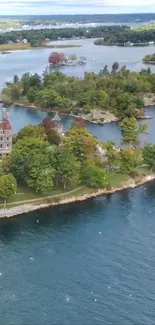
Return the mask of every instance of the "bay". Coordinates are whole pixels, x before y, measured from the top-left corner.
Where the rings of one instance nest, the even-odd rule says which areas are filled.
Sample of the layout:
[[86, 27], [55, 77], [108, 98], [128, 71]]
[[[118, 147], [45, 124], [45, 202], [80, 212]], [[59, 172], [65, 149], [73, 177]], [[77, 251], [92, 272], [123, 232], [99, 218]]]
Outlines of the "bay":
[[155, 313], [155, 284], [154, 279], [155, 257], [155, 236], [154, 232], [155, 224], [155, 183], [132, 190], [126, 191], [107, 197], [103, 197], [78, 204], [49, 209], [12, 219], [0, 220], [0, 251], [1, 255], [0, 268], [0, 302], [1, 306], [0, 323], [4, 324], [53, 325], [91, 324], [154, 325]]
[[52, 51], [64, 52], [66, 55], [75, 53], [79, 56], [85, 56], [87, 59], [87, 65], [85, 66], [64, 67], [60, 70], [64, 73], [71, 76], [76, 76], [82, 78], [85, 72], [95, 72], [97, 73], [107, 64], [110, 70], [112, 65], [115, 61], [119, 62], [120, 66], [126, 65], [130, 70], [135, 71], [139, 71], [143, 68], [147, 68], [150, 67], [155, 72], [155, 66], [151, 65], [143, 64], [142, 61], [143, 57], [148, 54], [153, 54], [155, 51], [155, 46], [141, 47], [126, 47], [94, 46], [94, 39], [86, 39], [84, 40], [71, 40], [52, 42], [53, 45], [63, 45], [67, 44], [74, 45], [81, 45], [83, 46], [78, 48], [54, 49], [47, 49], [37, 50], [37, 49], [21, 51], [13, 51], [12, 53], [4, 55], [0, 54], [0, 91], [4, 86], [5, 82], [11, 81], [14, 75], [16, 74], [20, 76], [26, 72], [43, 74], [42, 73], [48, 65], [48, 57]]
[[[125, 191], [110, 196], [94, 199], [86, 202], [39, 211], [11, 219], [0, 220], [0, 302], [1, 308], [0, 323], [6, 325], [40, 325], [44, 324], [65, 325], [117, 324], [124, 325], [154, 325], [155, 313], [155, 283], [154, 279], [155, 257], [154, 253], [155, 249], [155, 183], [153, 182], [133, 190]], [[35, 51], [30, 51], [14, 53], [6, 56], [0, 56], [1, 86], [16, 73], [21, 74], [26, 71], [37, 72], [42, 71], [46, 65], [50, 50]], [[135, 49], [97, 48], [98, 54], [93, 52], [94, 47], [91, 42], [86, 42], [83, 48], [76, 49], [80, 55], [84, 54], [84, 47], [89, 57], [87, 69], [94, 71], [100, 70], [109, 59], [109, 65], [118, 58], [122, 61], [131, 59], [140, 60], [144, 53], [148, 54], [152, 48]], [[18, 132], [25, 124], [39, 124], [49, 113], [11, 106], [9, 110], [14, 132]], [[110, 140], [120, 141], [120, 132], [117, 124], [110, 124], [102, 126], [87, 123], [88, 129], [102, 141]], [[149, 130], [148, 140], [154, 142], [154, 119], [148, 120]], [[62, 116], [62, 121], [65, 131], [71, 126], [75, 119]], [[81, 68], [68, 70], [65, 67], [65, 73], [70, 73], [82, 77], [85, 69]], [[132, 70], [138, 70], [143, 64], [130, 62]], [[149, 108], [146, 114], [155, 117], [155, 108]], [[100, 65], [95, 63], [94, 57], [100, 58]], [[67, 53], [72, 53], [72, 49], [66, 49]]]

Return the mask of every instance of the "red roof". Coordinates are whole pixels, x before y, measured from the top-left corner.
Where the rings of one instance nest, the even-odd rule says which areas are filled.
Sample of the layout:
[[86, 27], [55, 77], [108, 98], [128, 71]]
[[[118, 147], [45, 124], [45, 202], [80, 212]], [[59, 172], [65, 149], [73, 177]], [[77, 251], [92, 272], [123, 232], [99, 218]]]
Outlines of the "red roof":
[[8, 131], [6, 130], [11, 131], [12, 129], [12, 128], [9, 120], [5, 120], [7, 121], [0, 121], [0, 128], [1, 130], [5, 130]]

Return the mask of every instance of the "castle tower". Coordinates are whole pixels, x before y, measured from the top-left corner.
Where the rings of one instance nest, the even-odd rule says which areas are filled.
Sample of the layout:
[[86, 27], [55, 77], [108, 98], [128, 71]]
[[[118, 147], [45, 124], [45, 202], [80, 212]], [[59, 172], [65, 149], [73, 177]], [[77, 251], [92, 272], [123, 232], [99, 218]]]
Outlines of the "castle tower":
[[56, 130], [58, 133], [62, 135], [63, 131], [63, 128], [61, 123], [61, 119], [58, 114], [57, 112], [52, 120], [52, 128]]
[[8, 112], [7, 113], [6, 108], [2, 108], [2, 120], [0, 122], [0, 155], [5, 154], [10, 154], [12, 150], [12, 129], [10, 121], [10, 116]]

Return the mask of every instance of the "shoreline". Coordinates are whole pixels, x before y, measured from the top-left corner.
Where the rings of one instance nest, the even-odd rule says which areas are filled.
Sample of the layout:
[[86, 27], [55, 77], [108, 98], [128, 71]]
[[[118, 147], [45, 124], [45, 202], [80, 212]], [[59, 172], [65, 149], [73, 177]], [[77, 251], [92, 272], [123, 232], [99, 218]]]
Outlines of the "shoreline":
[[129, 179], [129, 181], [120, 184], [120, 186], [110, 189], [111, 190], [105, 189], [99, 189], [95, 191], [90, 194], [85, 194], [76, 196], [72, 196], [61, 200], [61, 199], [57, 202], [48, 202], [44, 203], [45, 200], [46, 202], [46, 196], [43, 200], [43, 203], [37, 205], [29, 204], [20, 205], [13, 208], [7, 209], [6, 210], [2, 209], [0, 211], [0, 219], [9, 218], [19, 216], [31, 212], [44, 209], [51, 207], [59, 206], [73, 203], [87, 201], [87, 200], [95, 198], [106, 195], [111, 195], [113, 194], [124, 190], [133, 189], [140, 186], [152, 181], [155, 180], [155, 174], [149, 174], [149, 175], [141, 177], [142, 178]]
[[17, 45], [15, 43], [14, 46], [7, 46], [6, 44], [4, 45], [0, 45], [0, 54], [4, 55], [5, 54], [10, 54], [17, 51], [33, 50], [50, 49], [59, 49], [72, 48], [79, 48], [83, 46], [81, 45], [77, 45], [75, 44], [71, 45], [67, 44], [59, 45], [46, 45], [34, 46], [34, 47], [27, 44], [25, 46], [22, 44]]
[[[88, 118], [86, 118], [83, 116], [77, 115], [70, 113], [64, 113], [59, 111], [59, 115], [67, 116], [72, 117], [76, 119], [80, 118], [85, 121], [93, 124], [104, 125], [104, 124], [115, 123], [119, 122], [119, 119], [115, 118], [118, 120], [104, 121], [94, 120], [94, 121]], [[56, 113], [57, 111], [57, 110], [46, 109], [40, 108], [34, 105], [31, 105], [19, 103], [15, 103], [9, 104], [4, 102], [4, 104], [9, 106], [11, 105], [19, 107], [22, 107], [26, 109], [29, 108], [27, 109], [32, 109], [37, 111], [37, 110], [46, 112], [51, 113]], [[149, 119], [151, 118], [150, 116]]]
[[[93, 124], [102, 125], [116, 123], [120, 122], [119, 117], [118, 119], [115, 115], [115, 119], [111, 120], [102, 121], [98, 119], [94, 120], [92, 120], [81, 115], [76, 115], [71, 113], [67, 113], [59, 112], [58, 113], [63, 116], [67, 116], [72, 117], [76, 119], [77, 117], [77, 119], [79, 118], [85, 121]], [[8, 104], [4, 102], [4, 104], [9, 105], [7, 106], [14, 105], [12, 106], [22, 107], [26, 109], [32, 109], [37, 111], [37, 110], [46, 112], [51, 113], [55, 113], [58, 111], [56, 110], [46, 109], [40, 108], [34, 105], [25, 104], [19, 103], [13, 103]], [[136, 119], [138, 120], [142, 120], [153, 119], [153, 116], [151, 116], [145, 115], [147, 116], [142, 116]], [[152, 104], [144, 106], [143, 109], [145, 109], [155, 105], [155, 104], [152, 103]], [[112, 114], [109, 112], [107, 112], [107, 118], [109, 113]]]

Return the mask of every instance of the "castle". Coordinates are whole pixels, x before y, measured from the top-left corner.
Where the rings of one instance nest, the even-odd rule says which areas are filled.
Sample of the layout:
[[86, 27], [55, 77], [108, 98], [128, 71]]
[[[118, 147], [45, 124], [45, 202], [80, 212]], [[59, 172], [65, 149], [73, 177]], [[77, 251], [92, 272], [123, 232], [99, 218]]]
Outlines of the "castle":
[[6, 110], [6, 108], [2, 108], [2, 120], [0, 120], [0, 156], [4, 154], [8, 154], [11, 153], [12, 149], [12, 128], [11, 126], [9, 113]]

